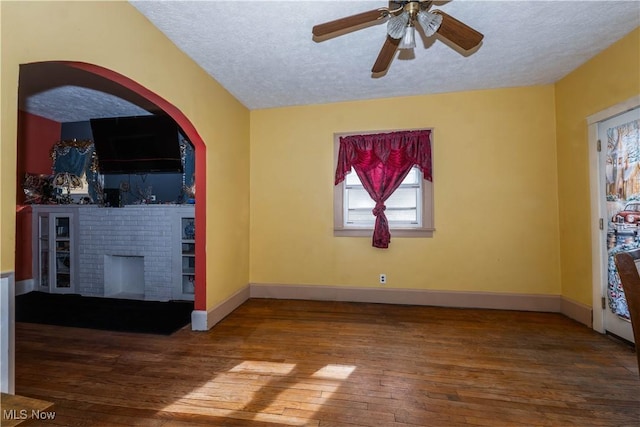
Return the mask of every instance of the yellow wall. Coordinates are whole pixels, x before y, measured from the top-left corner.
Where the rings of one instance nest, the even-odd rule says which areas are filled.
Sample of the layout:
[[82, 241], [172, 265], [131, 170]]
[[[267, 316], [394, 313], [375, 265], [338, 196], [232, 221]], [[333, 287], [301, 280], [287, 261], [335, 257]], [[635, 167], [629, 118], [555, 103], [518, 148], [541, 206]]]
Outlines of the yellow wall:
[[562, 234], [561, 244], [562, 292], [565, 297], [588, 305], [592, 303], [591, 245], [590, 230], [590, 202], [588, 138], [586, 117], [640, 94], [640, 27], [625, 37], [556, 83], [556, 96], [558, 171], [558, 191], [560, 203], [559, 218]]
[[13, 2], [1, 1], [1, 113], [2, 130], [0, 167], [1, 215], [1, 272], [6, 273], [14, 270], [15, 219], [17, 96], [19, 65], [38, 61], [67, 60], [96, 64], [127, 76], [173, 104], [189, 118], [207, 145], [207, 308], [211, 307], [248, 283], [249, 219], [249, 112], [235, 99], [174, 45], [127, 2]]
[[[251, 259], [250, 279], [252, 283], [377, 286], [379, 272], [388, 274], [388, 288], [399, 288], [503, 292], [560, 295], [559, 239], [554, 101], [554, 87], [549, 86], [480, 91], [251, 111]], [[388, 250], [372, 248], [370, 238], [333, 237], [333, 133], [341, 132], [400, 129], [434, 128], [435, 234], [433, 238], [393, 238]]]
[[[388, 274], [388, 287], [506, 292], [562, 295], [586, 304], [591, 303], [588, 166], [585, 117], [640, 93], [640, 29], [635, 31], [555, 85], [447, 94], [254, 111], [250, 113], [172, 44], [127, 2], [13, 2], [1, 1], [0, 6], [1, 31], [0, 139], [0, 268], [3, 273], [14, 270], [17, 91], [20, 64], [50, 60], [72, 60], [97, 64], [129, 77], [176, 105], [192, 122], [207, 144], [207, 257], [208, 309], [249, 282], [259, 283], [376, 286], [379, 272]], [[393, 238], [389, 250], [372, 249], [369, 238], [332, 237], [333, 132], [434, 127], [435, 237], [427, 239]]]
[[[7, 83], [15, 81], [17, 74], [12, 70], [6, 70], [9, 75], [5, 76], [5, 68], [0, 68], [1, 73], [0, 78], [0, 239], [0, 273], [14, 272], [14, 262], [15, 258], [14, 243], [15, 238], [11, 233], [15, 234], [15, 222], [16, 218], [15, 209], [15, 185], [10, 185], [11, 181], [15, 184], [17, 145], [5, 143], [11, 138], [15, 139], [16, 132], [14, 124], [13, 134], [8, 124], [4, 112], [10, 109], [16, 109], [17, 102], [15, 97], [5, 96], [7, 92]], [[3, 34], [2, 25], [4, 18], [2, 4], [0, 1], [0, 55], [1, 51]], [[0, 56], [0, 67], [4, 61], [4, 57]], [[13, 118], [17, 120], [17, 110]]]

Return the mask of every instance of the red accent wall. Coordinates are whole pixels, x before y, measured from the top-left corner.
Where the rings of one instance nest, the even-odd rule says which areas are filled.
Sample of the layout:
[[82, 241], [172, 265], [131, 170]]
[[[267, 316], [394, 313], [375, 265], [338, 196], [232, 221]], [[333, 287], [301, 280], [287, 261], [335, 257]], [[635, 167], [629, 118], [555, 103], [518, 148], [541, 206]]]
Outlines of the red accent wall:
[[24, 205], [25, 196], [22, 188], [22, 184], [25, 173], [52, 174], [52, 161], [50, 155], [51, 147], [60, 139], [61, 131], [61, 124], [57, 122], [18, 110], [17, 168], [16, 233], [16, 264], [15, 269], [16, 281], [25, 280], [33, 278], [32, 269], [32, 221], [31, 208]]
[[56, 142], [60, 140], [61, 130], [61, 123], [21, 111], [18, 111], [17, 171], [19, 178], [23, 176], [25, 172], [44, 174], [50, 174], [52, 170], [52, 161], [50, 155], [50, 149]]

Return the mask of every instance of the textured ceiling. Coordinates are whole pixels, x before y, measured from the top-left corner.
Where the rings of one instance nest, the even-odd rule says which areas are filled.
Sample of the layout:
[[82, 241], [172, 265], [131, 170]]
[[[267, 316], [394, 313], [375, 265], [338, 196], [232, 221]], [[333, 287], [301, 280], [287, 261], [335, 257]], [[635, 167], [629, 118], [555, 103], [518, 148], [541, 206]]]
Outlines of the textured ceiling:
[[[384, 1], [137, 1], [130, 2], [170, 39], [247, 107], [255, 109], [469, 90], [522, 86], [553, 83], [640, 25], [640, 1], [491, 1], [456, 0], [434, 2], [433, 9], [440, 9], [483, 33], [485, 37], [479, 48], [466, 55], [452, 48], [439, 36], [418, 38], [416, 49], [399, 52], [384, 76], [373, 76], [370, 70], [385, 39], [386, 25], [380, 23], [319, 42], [312, 39], [311, 29], [314, 25], [387, 5]], [[35, 93], [23, 102], [26, 108], [46, 117], [53, 114], [34, 109], [36, 104], [43, 105], [64, 97], [65, 90], [72, 94], [74, 87]], [[74, 113], [70, 110], [63, 121], [87, 120], [88, 111]]]
[[142, 97], [114, 82], [87, 72], [57, 63], [44, 62], [22, 65], [20, 69], [19, 94], [18, 101], [21, 110], [62, 123], [85, 121], [91, 118], [145, 115], [158, 111], [159, 108]]

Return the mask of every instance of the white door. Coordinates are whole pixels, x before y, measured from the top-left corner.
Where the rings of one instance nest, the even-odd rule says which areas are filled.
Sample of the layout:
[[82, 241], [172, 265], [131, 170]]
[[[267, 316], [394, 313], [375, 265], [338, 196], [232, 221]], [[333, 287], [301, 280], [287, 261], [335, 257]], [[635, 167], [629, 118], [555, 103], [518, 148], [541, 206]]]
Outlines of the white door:
[[606, 234], [605, 241], [599, 243], [605, 245], [603, 267], [606, 277], [602, 286], [602, 315], [604, 331], [633, 342], [633, 333], [629, 317], [629, 312], [613, 259], [616, 253], [640, 247], [640, 108], [634, 109], [597, 123], [598, 140], [600, 141], [599, 169], [601, 174], [600, 180], [602, 200], [601, 215], [603, 219], [603, 230]]

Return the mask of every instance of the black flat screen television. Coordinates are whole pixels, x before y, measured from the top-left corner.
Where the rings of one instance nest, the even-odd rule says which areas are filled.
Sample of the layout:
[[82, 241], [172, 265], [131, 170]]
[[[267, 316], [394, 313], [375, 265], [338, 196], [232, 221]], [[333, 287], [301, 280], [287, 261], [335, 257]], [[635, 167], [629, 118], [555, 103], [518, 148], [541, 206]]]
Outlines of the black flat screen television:
[[167, 172], [182, 173], [183, 169], [178, 137], [178, 126], [169, 116], [163, 116], [150, 115], [144, 116], [90, 119], [92, 131], [95, 149], [98, 159], [98, 167], [101, 174], [121, 174]]

